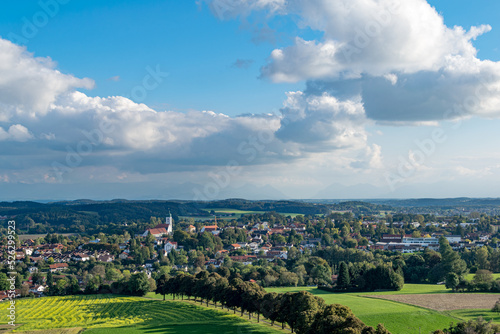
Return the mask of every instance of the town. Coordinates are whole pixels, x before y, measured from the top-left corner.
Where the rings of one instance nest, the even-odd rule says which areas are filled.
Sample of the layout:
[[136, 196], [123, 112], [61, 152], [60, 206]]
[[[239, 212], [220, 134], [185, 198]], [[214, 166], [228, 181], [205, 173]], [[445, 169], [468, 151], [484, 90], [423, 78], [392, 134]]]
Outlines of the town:
[[[223, 273], [227, 276], [240, 277], [264, 286], [297, 286], [314, 285], [335, 286], [339, 276], [340, 263], [344, 262], [353, 267], [360, 263], [371, 264], [378, 262], [389, 264], [408, 282], [420, 283], [444, 281], [447, 273], [435, 269], [439, 263], [435, 258], [440, 256], [440, 238], [444, 238], [455, 253], [459, 254], [466, 267], [459, 275], [478, 270], [500, 271], [500, 254], [498, 246], [500, 221], [498, 217], [472, 212], [468, 217], [403, 214], [388, 214], [378, 219], [373, 216], [356, 216], [351, 212], [332, 212], [327, 215], [283, 215], [273, 212], [246, 214], [234, 219], [234, 214], [219, 211], [219, 217], [215, 215], [198, 221], [192, 218], [175, 221], [171, 214], [164, 218], [150, 217], [143, 229], [127, 230], [127, 222], [123, 223], [123, 234], [108, 235], [102, 232], [92, 235], [51, 233], [35, 238], [26, 238], [16, 234], [15, 264], [17, 296], [42, 296], [48, 294], [63, 294], [70, 288], [77, 291], [111, 292], [112, 283], [143, 271], [152, 282], [163, 274], [174, 274], [180, 271], [195, 274], [202, 270]], [[7, 250], [3, 245], [2, 264], [7, 269]], [[8, 300], [8, 291], [2, 291], [0, 298]], [[363, 288], [352, 281], [350, 288]], [[4, 219], [17, 219], [5, 215]], [[7, 284], [5, 275], [2, 286]], [[422, 276], [423, 271], [430, 272]]]

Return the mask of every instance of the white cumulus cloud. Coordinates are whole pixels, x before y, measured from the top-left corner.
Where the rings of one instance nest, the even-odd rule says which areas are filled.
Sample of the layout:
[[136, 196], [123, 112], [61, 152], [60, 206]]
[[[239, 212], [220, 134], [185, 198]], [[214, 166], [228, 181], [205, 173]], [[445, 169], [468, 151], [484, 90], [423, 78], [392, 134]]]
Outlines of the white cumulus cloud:
[[320, 96], [324, 93], [342, 99], [359, 100], [365, 109], [367, 118], [386, 124], [423, 124], [443, 120], [466, 118], [475, 115], [489, 118], [500, 117], [500, 62], [478, 59], [473, 41], [493, 28], [485, 24], [465, 29], [459, 26], [449, 27], [444, 24], [443, 17], [425, 0], [290, 0], [285, 2], [274, 2], [272, 10], [267, 6], [257, 6], [255, 2], [239, 1], [232, 2], [233, 12], [250, 17], [249, 12], [262, 11], [272, 16], [277, 15], [292, 17], [300, 28], [308, 28], [321, 32], [321, 37], [313, 39], [296, 36], [292, 44], [271, 51], [267, 64], [261, 68], [262, 76], [276, 82], [294, 82], [305, 80], [313, 90], [304, 93]]
[[73, 88], [92, 88], [94, 82], [89, 79], [79, 79], [71, 75], [63, 74], [55, 69], [56, 65], [51, 59], [36, 57], [26, 51], [26, 49], [11, 42], [0, 38], [0, 110], [3, 115], [1, 119], [5, 120], [14, 112], [11, 106], [15, 106], [16, 113], [25, 113], [32, 117], [45, 113], [51, 104], [56, 100], [57, 96]]

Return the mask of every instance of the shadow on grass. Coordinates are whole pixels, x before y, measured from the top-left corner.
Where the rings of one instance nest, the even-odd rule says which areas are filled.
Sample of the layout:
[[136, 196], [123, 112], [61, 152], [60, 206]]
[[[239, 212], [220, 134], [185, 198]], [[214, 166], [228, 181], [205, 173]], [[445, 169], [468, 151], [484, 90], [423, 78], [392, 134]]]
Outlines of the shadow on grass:
[[[230, 315], [224, 312], [203, 308], [190, 304], [179, 302], [164, 301], [142, 299], [118, 302], [116, 310], [113, 310], [112, 304], [94, 304], [84, 306], [85, 311], [96, 315], [102, 317], [107, 315], [109, 320], [120, 318], [125, 319], [130, 318], [134, 319], [134, 323], [127, 325], [122, 324], [115, 327], [89, 329], [86, 333], [93, 334], [111, 334], [117, 333], [121, 334], [144, 333], [160, 333], [179, 334], [183, 333], [194, 334], [222, 334], [226, 333], [237, 334], [265, 334], [278, 333], [275, 329], [268, 328], [247, 322], [238, 316]], [[118, 311], [123, 314], [114, 314]]]

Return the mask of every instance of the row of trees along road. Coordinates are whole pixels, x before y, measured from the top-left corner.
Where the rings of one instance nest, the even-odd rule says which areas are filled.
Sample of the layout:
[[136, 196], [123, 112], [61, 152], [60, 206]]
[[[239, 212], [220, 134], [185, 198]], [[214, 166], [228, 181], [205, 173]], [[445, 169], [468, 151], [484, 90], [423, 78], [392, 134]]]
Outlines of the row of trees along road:
[[232, 309], [235, 314], [238, 307], [242, 317], [246, 311], [250, 319], [253, 313], [260, 322], [260, 314], [267, 318], [273, 325], [276, 321], [281, 323], [283, 329], [286, 322], [293, 332], [300, 334], [346, 333], [359, 334], [390, 334], [381, 323], [375, 328], [366, 325], [352, 313], [348, 307], [337, 304], [326, 305], [324, 300], [305, 291], [280, 294], [273, 292], [268, 293], [261, 287], [255, 283], [245, 282], [238, 278], [230, 280], [215, 273], [210, 273], [203, 271], [194, 276], [183, 273], [173, 277], [163, 274], [156, 282], [157, 287], [155, 292], [164, 296], [171, 293], [173, 298], [178, 297], [199, 298], [200, 303], [205, 302], [207, 306], [211, 300], [217, 308], [218, 302], [223, 308]]

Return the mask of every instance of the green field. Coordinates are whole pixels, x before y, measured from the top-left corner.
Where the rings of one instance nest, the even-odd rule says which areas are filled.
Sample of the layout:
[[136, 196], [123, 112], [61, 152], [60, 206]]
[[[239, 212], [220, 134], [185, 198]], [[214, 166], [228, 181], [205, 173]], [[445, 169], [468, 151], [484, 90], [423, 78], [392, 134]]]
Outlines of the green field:
[[[235, 209], [223, 208], [209, 208], [204, 210], [211, 213], [212, 209], [216, 214], [234, 214], [234, 216], [230, 217], [221, 217], [221, 219], [229, 219], [238, 218], [246, 214], [263, 214], [267, 212], [265, 211], [248, 211]], [[290, 216], [293, 218], [301, 214], [295, 213], [278, 213], [284, 216]]]
[[[472, 280], [474, 278], [475, 274], [469, 274], [464, 277], [468, 280]], [[497, 279], [500, 279], [500, 273], [495, 273], [494, 272], [493, 277], [495, 280]]]
[[[251, 323], [237, 316], [216, 310], [204, 308], [187, 303], [179, 302], [151, 300], [138, 297], [120, 297], [109, 295], [93, 295], [91, 296], [76, 296], [48, 297], [33, 299], [19, 299], [16, 303], [16, 323], [23, 324], [17, 331], [46, 330], [51, 329], [80, 327], [86, 329], [85, 333], [97, 334], [130, 333], [167, 333], [172, 334], [183, 333], [202, 334], [239, 333], [262, 334], [273, 334], [279, 331], [266, 325]], [[3, 324], [7, 323], [7, 303], [0, 303], [0, 320]]]
[[[82, 329], [91, 334], [164, 333], [218, 334], [227, 333], [271, 334], [282, 332], [279, 328], [247, 321], [239, 316], [212, 308], [201, 307], [188, 302], [172, 301], [171, 296], [167, 296], [167, 301], [162, 301], [163, 296], [148, 292], [145, 298], [137, 297], [105, 295], [49, 297], [33, 299], [18, 299], [16, 303], [16, 324], [23, 324], [16, 330], [30, 334], [76, 334]], [[421, 294], [449, 293], [442, 285], [427, 285], [407, 284], [402, 291], [395, 292], [361, 293], [329, 293], [312, 287], [286, 288], [269, 288], [265, 290], [283, 293], [306, 290], [321, 297], [329, 304], [337, 303], [350, 307], [356, 316], [368, 325], [375, 326], [381, 322], [394, 334], [429, 333], [437, 329], [447, 328], [450, 323], [474, 319], [480, 316], [500, 323], [500, 314], [495, 314], [487, 310], [459, 310], [440, 312], [398, 302], [371, 298], [366, 295]], [[7, 324], [7, 303], [0, 304], [0, 324]], [[57, 329], [71, 328], [64, 332]], [[39, 332], [31, 331], [44, 330]]]
[[389, 331], [394, 334], [408, 334], [429, 333], [437, 329], [447, 328], [451, 322], [455, 323], [472, 319], [482, 316], [486, 319], [492, 319], [500, 322], [500, 316], [493, 313], [488, 310], [461, 310], [440, 312], [398, 302], [367, 297], [367, 295], [422, 294], [451, 293], [442, 285], [414, 284], [406, 284], [401, 291], [394, 291], [371, 293], [331, 293], [317, 289], [313, 287], [300, 288], [267, 288], [266, 291], [272, 291], [282, 293], [290, 291], [308, 291], [323, 298], [328, 304], [332, 304], [336, 303], [345, 305], [352, 309], [353, 313], [358, 317], [366, 324], [371, 326], [375, 326], [379, 323], [383, 323]]
[[356, 293], [356, 295], [391, 295], [412, 294], [424, 294], [447, 293], [451, 293], [452, 290], [446, 289], [445, 285], [429, 284], [405, 284], [402, 290], [398, 291], [371, 292], [363, 293]]

